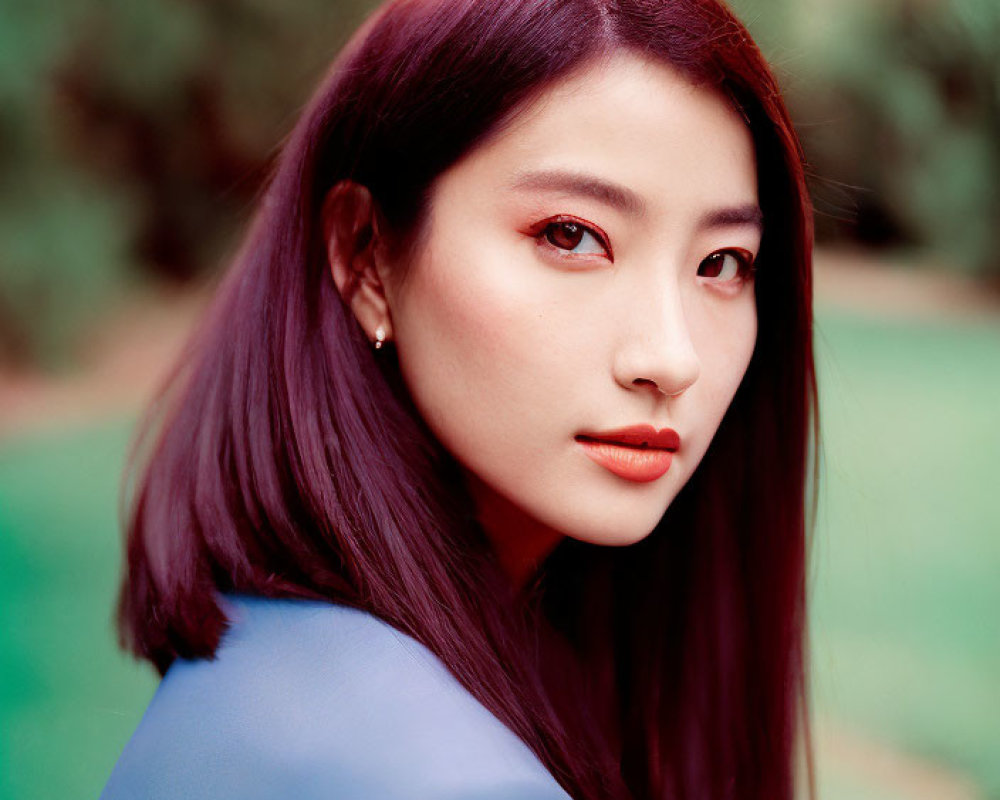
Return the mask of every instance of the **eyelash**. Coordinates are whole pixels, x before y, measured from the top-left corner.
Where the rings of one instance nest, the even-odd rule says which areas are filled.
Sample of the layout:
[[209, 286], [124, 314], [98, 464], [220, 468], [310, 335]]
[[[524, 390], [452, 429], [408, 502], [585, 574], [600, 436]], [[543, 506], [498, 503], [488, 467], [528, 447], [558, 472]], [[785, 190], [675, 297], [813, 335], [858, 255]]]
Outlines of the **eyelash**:
[[[561, 257], [574, 257], [570, 249], [558, 246], [550, 240], [550, 234], [560, 226], [576, 226], [585, 234], [590, 234], [603, 248], [608, 259], [614, 261], [613, 253], [607, 237], [600, 229], [578, 218], [567, 215], [561, 215], [545, 220], [535, 227], [533, 235], [539, 245], [558, 252]], [[755, 258], [751, 252], [738, 248], [728, 248], [711, 253], [699, 263], [698, 273], [705, 263], [716, 257], [734, 256], [738, 264], [738, 273], [736, 277], [720, 282], [726, 284], [738, 282], [742, 283], [752, 279], [756, 271]], [[595, 254], [577, 254], [575, 257], [594, 255]]]

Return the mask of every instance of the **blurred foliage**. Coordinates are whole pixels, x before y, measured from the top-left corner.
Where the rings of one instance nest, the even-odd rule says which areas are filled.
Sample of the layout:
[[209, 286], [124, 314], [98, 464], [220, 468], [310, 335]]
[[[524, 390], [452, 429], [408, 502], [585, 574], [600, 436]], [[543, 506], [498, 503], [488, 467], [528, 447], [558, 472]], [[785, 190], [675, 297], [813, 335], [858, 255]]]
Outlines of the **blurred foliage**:
[[[0, 0], [0, 361], [57, 366], [73, 348], [73, 340], [134, 280], [184, 281], [220, 264], [264, 179], [275, 149], [330, 60], [374, 2], [370, 0], [200, 0], [62, 0], [57, 13], [27, 0]], [[1000, 3], [991, 0], [733, 0], [779, 72], [812, 163], [820, 239], [918, 248], [935, 253], [956, 268], [998, 279], [1000, 267]]]
[[23, 0], [0, 0], [0, 362], [60, 366], [73, 349], [75, 339], [131, 282], [150, 279], [183, 281], [213, 267], [230, 246], [234, 231], [247, 216], [277, 143], [292, 125], [298, 107], [371, 3], [307, 0], [278, 4], [257, 0], [64, 0], [57, 9]]
[[822, 65], [827, 91], [809, 94], [812, 115], [830, 122], [809, 130], [810, 155], [819, 172], [862, 189], [859, 208], [870, 215], [856, 221], [859, 235], [878, 244], [880, 235], [931, 246], [956, 267], [998, 278], [1000, 269], [1000, 5], [993, 0], [898, 0], [857, 5], [844, 19], [841, 34], [832, 37]]
[[811, 165], [820, 241], [852, 241], [867, 245], [904, 247], [931, 253], [949, 267], [1000, 281], [1000, 3], [994, 0], [848, 0], [735, 0], [734, 7], [746, 20], [776, 67], [783, 83]]

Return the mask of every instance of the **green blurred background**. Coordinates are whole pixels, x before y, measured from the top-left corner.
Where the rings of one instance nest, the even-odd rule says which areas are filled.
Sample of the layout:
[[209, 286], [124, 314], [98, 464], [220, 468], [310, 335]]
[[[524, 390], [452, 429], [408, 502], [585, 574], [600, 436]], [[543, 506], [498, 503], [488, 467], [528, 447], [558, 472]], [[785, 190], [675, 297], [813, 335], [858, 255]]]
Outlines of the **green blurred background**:
[[[818, 350], [823, 411], [822, 489], [813, 552], [813, 656], [820, 796], [828, 800], [1000, 798], [1000, 511], [995, 460], [1000, 450], [1000, 0], [742, 0], [734, 4], [774, 63], [806, 146], [817, 212]], [[331, 58], [372, 4], [313, 0], [203, 0], [63, 0], [57, 11], [22, 0], [0, 0], [0, 614], [0, 798], [95, 797], [156, 684], [152, 671], [117, 652], [110, 618], [119, 563], [118, 489], [127, 443], [138, 411], [197, 315], [254, 202], [277, 146]]]

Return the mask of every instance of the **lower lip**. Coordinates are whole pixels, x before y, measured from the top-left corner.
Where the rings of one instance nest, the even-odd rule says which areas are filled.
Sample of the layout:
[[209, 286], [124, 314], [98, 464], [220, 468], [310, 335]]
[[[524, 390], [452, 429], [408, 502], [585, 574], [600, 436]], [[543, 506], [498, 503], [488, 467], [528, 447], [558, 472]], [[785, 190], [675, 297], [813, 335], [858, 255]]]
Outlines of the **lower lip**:
[[578, 440], [587, 455], [596, 463], [617, 476], [630, 481], [641, 483], [654, 481], [666, 474], [671, 465], [673, 453], [667, 450], [652, 448], [640, 448], [593, 440]]

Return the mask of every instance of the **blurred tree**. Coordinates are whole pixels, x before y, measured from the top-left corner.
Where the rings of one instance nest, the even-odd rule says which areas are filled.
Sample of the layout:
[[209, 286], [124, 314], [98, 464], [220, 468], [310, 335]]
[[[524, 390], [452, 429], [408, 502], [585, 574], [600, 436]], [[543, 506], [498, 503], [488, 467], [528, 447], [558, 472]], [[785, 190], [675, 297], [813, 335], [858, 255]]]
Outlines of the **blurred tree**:
[[311, 86], [373, 2], [304, 0], [278, 5], [258, 0], [64, 0], [58, 14], [25, 0], [0, 0], [0, 255], [0, 361], [61, 363], [71, 348], [73, 336], [130, 282], [149, 275], [179, 282], [214, 266], [228, 247], [265, 175], [276, 143], [292, 123]]
[[[827, 238], [850, 236], [868, 244], [910, 244], [934, 249], [948, 264], [995, 280], [1000, 279], [1000, 5], [993, 0], [887, 0], [877, 3], [855, 3], [844, 6], [810, 56], [813, 87], [792, 95], [797, 115], [816, 122], [802, 127], [803, 138], [817, 174], [833, 179], [855, 208], [847, 221], [838, 212], [820, 218], [820, 232]], [[822, 212], [839, 203], [819, 182], [817, 205]]]

